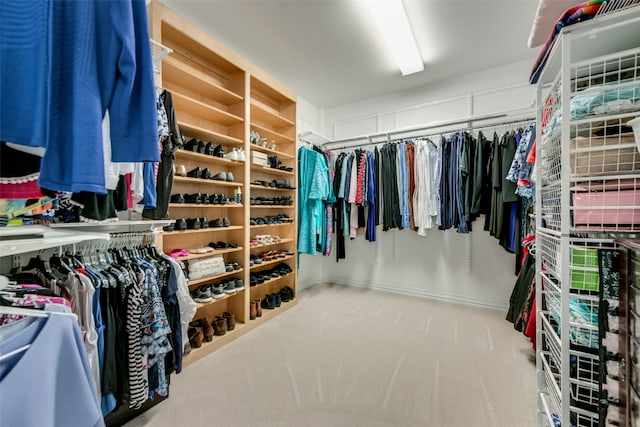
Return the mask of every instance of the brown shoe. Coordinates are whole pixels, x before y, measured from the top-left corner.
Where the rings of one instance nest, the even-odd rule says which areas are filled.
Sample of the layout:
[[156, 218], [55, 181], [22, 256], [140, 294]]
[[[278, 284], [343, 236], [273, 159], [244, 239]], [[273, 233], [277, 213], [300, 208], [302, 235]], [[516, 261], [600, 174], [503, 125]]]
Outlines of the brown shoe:
[[216, 316], [213, 322], [214, 331], [216, 336], [220, 336], [224, 335], [227, 331], [227, 321], [224, 317]]
[[187, 355], [191, 353], [191, 346], [189, 342], [188, 342], [184, 345], [183, 354], [183, 355]]
[[235, 329], [236, 323], [235, 318], [233, 313], [225, 312], [224, 312], [222, 316], [226, 320], [227, 324], [227, 331], [232, 331]]
[[188, 329], [188, 335], [190, 344], [192, 348], [199, 348], [201, 347], [204, 336], [203, 332], [201, 327], [192, 327]]
[[202, 318], [197, 321], [198, 327], [199, 325], [202, 329], [203, 333], [205, 342], [211, 342], [213, 338], [214, 333], [214, 329], [210, 323], [208, 322], [207, 318]]
[[255, 320], [257, 315], [256, 303], [255, 301], [251, 301], [250, 304], [250, 320]]
[[262, 310], [261, 303], [260, 299], [258, 299], [254, 301], [256, 305], [256, 313], [257, 317], [261, 317], [262, 315]]

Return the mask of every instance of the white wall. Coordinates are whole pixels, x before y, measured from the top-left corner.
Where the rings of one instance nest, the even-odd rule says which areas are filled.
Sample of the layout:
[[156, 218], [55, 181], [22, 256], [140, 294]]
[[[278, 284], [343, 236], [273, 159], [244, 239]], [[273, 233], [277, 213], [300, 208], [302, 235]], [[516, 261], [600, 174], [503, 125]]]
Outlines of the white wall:
[[[396, 231], [384, 232], [378, 228], [378, 242], [370, 243], [362, 238], [346, 242], [347, 259], [336, 263], [335, 257], [303, 257], [300, 273], [302, 282], [313, 283], [320, 264], [322, 281], [392, 291], [496, 307], [506, 307], [514, 282], [514, 256], [504, 251], [492, 237], [482, 230], [484, 216], [473, 224], [474, 232], [469, 236], [460, 234], [453, 230], [446, 231], [432, 230], [427, 237], [420, 237], [412, 231]], [[458, 78], [418, 91], [362, 101], [326, 110], [324, 114], [324, 134], [330, 137], [341, 138], [465, 117], [471, 114], [487, 114], [506, 111], [530, 109], [535, 96], [535, 88], [525, 84], [531, 64], [527, 61]], [[466, 265], [471, 259], [471, 271]]]

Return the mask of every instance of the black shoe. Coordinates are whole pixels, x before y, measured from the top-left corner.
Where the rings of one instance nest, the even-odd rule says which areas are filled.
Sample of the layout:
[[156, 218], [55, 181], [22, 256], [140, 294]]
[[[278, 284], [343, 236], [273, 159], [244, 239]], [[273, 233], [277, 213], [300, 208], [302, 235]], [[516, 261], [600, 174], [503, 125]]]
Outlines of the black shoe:
[[230, 225], [230, 221], [228, 217], [223, 217], [225, 218], [222, 218], [223, 223], [223, 227], [229, 227]]
[[188, 229], [187, 228], [187, 223], [185, 219], [181, 218], [182, 219], [177, 219], [175, 223], [175, 227], [174, 227], [176, 231], [180, 231]]
[[280, 307], [282, 302], [282, 300], [280, 294], [272, 294], [273, 298], [274, 298], [274, 302], [276, 307]]
[[270, 310], [275, 308], [276, 307], [275, 303], [274, 298], [271, 294], [267, 294], [261, 302], [261, 307], [265, 309], [269, 309]]
[[212, 142], [208, 142], [205, 147], [205, 149], [204, 153], [208, 155], [213, 156], [215, 155], [215, 147], [213, 143]]
[[195, 230], [200, 229], [201, 223], [199, 218], [190, 218], [186, 220], [187, 228]]
[[224, 157], [225, 152], [223, 146], [221, 145], [219, 145], [215, 147], [214, 152], [214, 156], [219, 157]]
[[214, 220], [214, 221], [210, 223], [210, 227], [219, 228], [224, 227], [223, 219], [222, 218], [218, 218]]
[[185, 199], [183, 194], [181, 193], [176, 193], [178, 194], [171, 195], [170, 200], [171, 203], [177, 203], [181, 204], [185, 203]]
[[201, 178], [202, 171], [200, 167], [196, 167], [187, 173], [187, 176], [193, 178]]
[[201, 152], [199, 151], [200, 147], [200, 143], [201, 145], [203, 143], [195, 138], [193, 138], [186, 143], [185, 142], [184, 149], [186, 150], [194, 152]]
[[199, 176], [203, 179], [210, 179], [211, 177], [211, 173], [209, 169], [210, 168], [206, 168], [201, 171], [201, 176]]
[[189, 194], [185, 195], [184, 200], [185, 198], [186, 203], [197, 204], [201, 204], [202, 202], [202, 198], [200, 193], [192, 193], [194, 194]]
[[209, 195], [205, 193], [201, 195], [201, 203], [204, 204], [210, 204], [210, 200]]

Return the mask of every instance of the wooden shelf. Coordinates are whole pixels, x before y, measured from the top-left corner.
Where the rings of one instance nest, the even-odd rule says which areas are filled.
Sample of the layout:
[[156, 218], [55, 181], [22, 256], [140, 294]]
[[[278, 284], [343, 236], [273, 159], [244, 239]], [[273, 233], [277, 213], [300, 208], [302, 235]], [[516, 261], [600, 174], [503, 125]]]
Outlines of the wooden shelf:
[[267, 285], [280, 280], [284, 278], [291, 277], [293, 276], [293, 273], [290, 273], [283, 276], [281, 276], [267, 280], [262, 283], [260, 283], [249, 287], [252, 289], [260, 288]]
[[245, 268], [240, 268], [240, 269], [218, 275], [205, 277], [205, 278], [193, 280], [189, 280], [188, 283], [189, 288], [205, 283], [218, 280], [224, 278], [232, 276], [243, 272]]
[[201, 70], [185, 62], [181, 61], [174, 56], [170, 55], [162, 59], [162, 77], [188, 89], [194, 92], [202, 94], [223, 104], [230, 105], [239, 103], [243, 101], [243, 97], [221, 86], [211, 77]]
[[257, 131], [261, 138], [266, 138], [270, 141], [273, 140], [277, 143], [295, 143], [295, 139], [293, 138], [272, 130], [260, 125], [255, 123], [252, 120], [251, 124], [251, 128], [256, 131]]
[[180, 129], [184, 134], [206, 141], [211, 141], [224, 144], [240, 146], [244, 145], [243, 141], [240, 139], [201, 127], [191, 123], [186, 120], [182, 120], [178, 119], [178, 124]]
[[214, 251], [203, 254], [192, 254], [185, 256], [176, 258], [181, 261], [185, 261], [189, 260], [209, 257], [213, 256], [241, 251], [244, 249], [240, 246], [236, 248], [220, 249], [215, 249]]
[[288, 154], [280, 151], [275, 150], [255, 144], [251, 144], [250, 146], [251, 150], [262, 152], [267, 154], [276, 155], [283, 159], [294, 159], [295, 155]]
[[196, 302], [196, 311], [203, 309], [216, 304], [216, 303], [232, 298], [236, 296], [241, 295], [245, 292], [245, 289], [242, 289], [242, 290], [234, 292], [233, 294], [226, 294], [221, 298], [215, 299], [215, 297], [212, 301], [204, 303], [200, 303]]
[[250, 184], [250, 187], [253, 189], [282, 192], [292, 192], [296, 190], [295, 188], [293, 189], [284, 188], [270, 187], [254, 184]]
[[192, 348], [190, 354], [184, 356], [183, 361], [183, 368], [197, 361], [214, 351], [229, 343], [253, 328], [243, 323], [239, 323], [236, 318], [236, 326], [234, 330], [228, 332], [221, 336], [214, 336], [212, 342], [203, 342], [201, 348]]
[[289, 243], [294, 241], [294, 239], [290, 238], [284, 238], [286, 239], [281, 239], [279, 242], [275, 243], [263, 244], [255, 246], [250, 246], [250, 250], [256, 249], [274, 246], [281, 244]]
[[291, 172], [274, 168], [264, 166], [256, 164], [251, 163], [250, 167], [252, 171], [256, 171], [280, 176], [284, 175], [285, 176], [295, 176], [295, 174], [292, 170]]
[[297, 305], [297, 293], [295, 298], [289, 302], [282, 302], [281, 307], [270, 310], [262, 309], [262, 316], [250, 321], [249, 327], [256, 327], [268, 321], [274, 317], [279, 315], [287, 310], [292, 308]]
[[176, 111], [181, 111], [189, 114], [198, 117], [227, 126], [238, 124], [244, 122], [244, 119], [240, 117], [222, 110], [213, 106], [175, 91], [173, 91], [172, 96]]
[[273, 259], [275, 260], [264, 261], [260, 264], [254, 264], [256, 265], [250, 267], [250, 270], [256, 270], [259, 268], [276, 264], [289, 260], [294, 259], [295, 255], [291, 256], [287, 256], [282, 258]]
[[179, 203], [170, 203], [169, 206], [171, 208], [242, 208], [245, 206], [242, 204], [230, 204], [232, 203], [224, 204], [199, 204], [183, 203], [185, 204]]
[[273, 110], [262, 105], [256, 101], [252, 99], [250, 105], [250, 112], [252, 119], [256, 119], [273, 125], [273, 126], [278, 128], [282, 128], [290, 126], [295, 126], [295, 123], [292, 121], [283, 117]]
[[244, 186], [243, 182], [234, 182], [222, 181], [210, 179], [192, 178], [190, 177], [174, 176], [173, 183], [183, 183], [200, 184], [218, 186], [233, 187]]
[[289, 222], [291, 223], [272, 224], [265, 224], [251, 225], [250, 228], [253, 229], [268, 227], [277, 227], [294, 225], [296, 223], [292, 222]]
[[215, 163], [227, 166], [228, 167], [233, 167], [244, 166], [245, 161], [237, 161], [210, 155], [195, 152], [181, 149], [175, 151], [176, 159], [191, 160], [196, 162]]
[[296, 206], [290, 205], [250, 205], [251, 210], [252, 209], [278, 209], [282, 208], [286, 209], [288, 208], [292, 209]]
[[175, 236], [188, 234], [201, 233], [215, 232], [226, 231], [240, 230], [244, 228], [243, 226], [231, 226], [227, 227], [213, 227], [202, 229], [192, 230], [186, 229], [188, 230], [176, 231], [164, 232], [163, 235], [166, 236]]

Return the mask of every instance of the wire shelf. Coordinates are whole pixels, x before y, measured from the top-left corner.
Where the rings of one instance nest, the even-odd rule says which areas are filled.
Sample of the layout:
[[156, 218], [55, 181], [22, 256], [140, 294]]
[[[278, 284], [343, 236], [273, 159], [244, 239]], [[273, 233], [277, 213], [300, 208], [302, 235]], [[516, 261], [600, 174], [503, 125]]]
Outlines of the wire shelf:
[[608, 85], [623, 82], [629, 83], [640, 78], [640, 50], [632, 50], [612, 56], [594, 59], [585, 64], [579, 64], [571, 69], [571, 89], [572, 95], [579, 93], [585, 93], [591, 90], [600, 90], [603, 85]]
[[572, 229], [577, 230], [602, 231], [623, 231], [627, 232], [640, 230], [640, 175], [627, 175], [617, 176], [613, 175], [594, 179], [585, 179], [574, 182], [571, 188], [572, 210]]
[[555, 280], [559, 283], [561, 282], [561, 265], [560, 252], [561, 244], [560, 237], [544, 233], [539, 231], [536, 239], [544, 270], [553, 275]]
[[545, 390], [549, 397], [552, 408], [559, 413], [561, 407], [562, 409], [561, 390], [559, 384], [559, 374], [549, 365], [549, 353], [545, 352], [542, 352], [541, 357], [542, 367], [542, 371], [544, 378]]
[[600, 427], [598, 414], [594, 412], [574, 407], [571, 407], [571, 415], [572, 421], [571, 425], [578, 427]]

